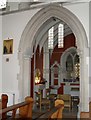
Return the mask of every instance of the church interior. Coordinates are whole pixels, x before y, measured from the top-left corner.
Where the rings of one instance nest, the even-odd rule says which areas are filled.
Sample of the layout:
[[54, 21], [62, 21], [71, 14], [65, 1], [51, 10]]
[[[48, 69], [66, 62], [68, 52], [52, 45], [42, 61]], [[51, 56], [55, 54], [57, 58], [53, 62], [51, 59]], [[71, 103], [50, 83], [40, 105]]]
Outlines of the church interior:
[[20, 0], [16, 1], [10, 0], [1, 0], [0, 5], [0, 34], [1, 32], [0, 40], [1, 38], [0, 45], [0, 81], [0, 119], [6, 119], [19, 118], [24, 119], [31, 118], [34, 120], [41, 119], [41, 118], [50, 120], [53, 119], [69, 119], [73, 119], [84, 118], [88, 119], [91, 118], [91, 91], [90, 93], [91, 85], [91, 39], [91, 22], [90, 24], [91, 16], [91, 0], [37, 0]]

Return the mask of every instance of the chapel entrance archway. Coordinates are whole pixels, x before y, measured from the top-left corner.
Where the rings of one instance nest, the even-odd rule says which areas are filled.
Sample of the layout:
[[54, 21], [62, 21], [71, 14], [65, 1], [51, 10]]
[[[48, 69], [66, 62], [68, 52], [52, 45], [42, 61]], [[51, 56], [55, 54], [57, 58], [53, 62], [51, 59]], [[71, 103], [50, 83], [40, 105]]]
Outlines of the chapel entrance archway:
[[[46, 7], [38, 12], [34, 16], [29, 22], [25, 28], [21, 37], [19, 48], [19, 54], [18, 52], [19, 60], [20, 69], [19, 78], [19, 86], [22, 86], [19, 89], [20, 95], [21, 93], [21, 98], [19, 99], [23, 99], [26, 96], [30, 94], [30, 83], [29, 85], [30, 78], [30, 74], [31, 72], [30, 67], [30, 63], [33, 53], [33, 45], [35, 41], [34, 40], [35, 37], [37, 32], [39, 29], [49, 18], [54, 17], [55, 17], [63, 21], [68, 24], [69, 28], [70, 27], [74, 34], [76, 38], [77, 45], [78, 51], [80, 58], [80, 67], [81, 65], [80, 74], [80, 103], [81, 111], [88, 111], [89, 109], [89, 103], [88, 105], [89, 99], [89, 78], [87, 68], [88, 70], [88, 63], [87, 65], [86, 60], [88, 56], [89, 51], [88, 50], [88, 46], [87, 37], [84, 29], [82, 25], [78, 19], [75, 15], [65, 8], [61, 6], [57, 5], [50, 5]], [[27, 71], [29, 72], [24, 72]], [[87, 97], [84, 96], [86, 95]]]

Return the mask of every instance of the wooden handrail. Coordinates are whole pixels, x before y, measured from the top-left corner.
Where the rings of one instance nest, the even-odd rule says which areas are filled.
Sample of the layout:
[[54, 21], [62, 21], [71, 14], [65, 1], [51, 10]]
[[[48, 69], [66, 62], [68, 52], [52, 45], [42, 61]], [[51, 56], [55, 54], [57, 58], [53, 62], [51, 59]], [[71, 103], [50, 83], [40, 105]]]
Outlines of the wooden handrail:
[[[16, 111], [19, 107], [19, 112], [20, 118], [32, 118], [32, 111], [33, 103], [33, 99], [30, 98], [30, 100], [26, 99], [25, 98], [25, 102], [19, 103], [11, 106], [3, 109], [1, 110], [0, 111], [0, 115], [1, 115], [10, 111], [12, 111], [12, 118], [15, 118], [16, 116]], [[51, 118], [52, 115], [56, 113], [57, 113], [57, 116], [55, 117], [58, 117], [58, 114], [62, 114], [63, 113], [59, 111], [62, 110], [64, 106], [64, 104], [59, 104], [57, 105], [50, 110], [49, 110], [46, 112], [41, 114], [39, 117], [35, 118], [35, 120], [37, 120], [41, 118], [45, 119], [43, 120], [50, 118]]]
[[56, 111], [64, 106], [65, 105], [56, 105], [58, 106], [54, 107], [49, 111], [48, 111], [44, 114], [39, 117], [40, 118], [46, 118], [44, 119], [49, 118], [50, 118], [52, 114], [56, 112]]
[[24, 101], [26, 102], [19, 103], [8, 107], [1, 110], [0, 111], [0, 115], [3, 115], [1, 114], [6, 113], [15, 109], [17, 109], [23, 106], [30, 104], [30, 102]]
[[[38, 117], [33, 120], [36, 120], [41, 119], [45, 120], [51, 118], [52, 115], [58, 110], [63, 108], [65, 106], [63, 105], [58, 105], [52, 108], [53, 109], [46, 111], [48, 112], [43, 113]], [[61, 113], [60, 112], [60, 114], [61, 114]]]
[[19, 107], [19, 114], [21, 117], [32, 118], [32, 111], [33, 103], [33, 99], [32, 98], [28, 96], [29, 97], [26, 97], [24, 102], [13, 105], [8, 107], [1, 110], [0, 111], [0, 117], [4, 114], [10, 111], [12, 111], [12, 118], [15, 118], [16, 116], [16, 112]]

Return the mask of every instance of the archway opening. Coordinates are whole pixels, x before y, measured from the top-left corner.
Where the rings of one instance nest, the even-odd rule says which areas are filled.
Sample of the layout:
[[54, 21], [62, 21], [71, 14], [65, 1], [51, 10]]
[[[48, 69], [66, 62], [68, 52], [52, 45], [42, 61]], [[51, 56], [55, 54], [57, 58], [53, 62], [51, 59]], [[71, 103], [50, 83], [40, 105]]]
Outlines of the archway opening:
[[[74, 34], [76, 39], [77, 49], [78, 47], [77, 51], [79, 55], [80, 57], [81, 55], [80, 63], [81, 67], [80, 72], [80, 82], [81, 80], [80, 89], [80, 95], [81, 111], [88, 111], [89, 109], [88, 99], [89, 99], [89, 85], [88, 86], [85, 86], [86, 81], [90, 82], [89, 81], [89, 76], [87, 76], [87, 71], [83, 68], [87, 68], [86, 61], [86, 55], [88, 55], [88, 44], [86, 34], [84, 29], [82, 25], [75, 15], [73, 14], [68, 10], [64, 8], [59, 6], [60, 5], [49, 5], [44, 9], [40, 10], [29, 22], [24, 31], [21, 37], [21, 39], [19, 48], [19, 52], [20, 70], [20, 79], [19, 84], [23, 85], [22, 86], [19, 90], [20, 93], [22, 97], [21, 99], [28, 94], [30, 94], [30, 90], [29, 92], [30, 87], [29, 84], [24, 84], [25, 81], [29, 81], [30, 75], [31, 70], [29, 68], [31, 67], [28, 67], [31, 60], [30, 58], [36, 59], [32, 57], [32, 56], [34, 52], [33, 46], [36, 41], [36, 46], [35, 46], [37, 49], [37, 41], [35, 39], [38, 34], [36, 33], [38, 32], [42, 29], [39, 28], [43, 27], [43, 23], [44, 25], [48, 19], [49, 20], [51, 18], [58, 18], [58, 20], [61, 20], [65, 22], [70, 28]], [[29, 71], [28, 75], [27, 80], [25, 80], [24, 73], [24, 67]], [[84, 95], [84, 91], [87, 96], [85, 99]], [[23, 66], [25, 65], [26, 61], [27, 59], [27, 66]], [[42, 51], [42, 49], [38, 49], [41, 51]], [[26, 39], [26, 43], [25, 45], [25, 41]], [[32, 84], [34, 85], [34, 81]], [[24, 92], [25, 90], [26, 88], [26, 92]], [[85, 89], [87, 87], [88, 89]], [[80, 33], [82, 34], [77, 34]], [[34, 95], [34, 90], [33, 93]], [[22, 58], [22, 62], [21, 60]], [[38, 42], [39, 44], [39, 41]]]
[[[74, 34], [68, 25], [63, 21], [55, 17], [52, 17], [46, 21], [40, 28], [36, 34], [34, 38], [33, 45], [33, 58], [35, 58], [32, 71], [34, 71], [31, 74], [31, 77], [33, 73], [33, 77], [31, 78], [34, 82], [35, 80], [35, 72], [38, 68], [40, 70], [41, 74], [41, 79], [47, 81], [46, 85], [44, 86], [43, 84], [42, 92], [43, 90], [44, 97], [46, 97], [45, 92], [46, 89], [50, 88], [50, 90], [51, 94], [55, 94], [57, 95], [64, 94], [68, 94], [73, 98], [72, 100], [76, 99], [77, 101], [78, 102], [79, 101], [80, 87], [80, 76], [78, 72], [78, 67], [76, 69], [76, 64], [78, 65], [79, 63], [79, 59], [77, 62], [77, 58], [80, 59], [76, 56], [79, 56], [77, 50], [76, 38]], [[58, 34], [59, 30], [58, 29], [60, 24], [64, 25], [64, 29], [63, 30], [64, 34], [63, 39], [63, 45], [60, 47], [58, 47], [59, 38]], [[49, 33], [49, 32], [52, 28], [53, 30], [51, 33], [52, 36], [53, 35], [53, 40], [51, 41], [48, 40], [52, 40], [48, 38], [50, 37]], [[34, 83], [34, 91], [38, 91], [39, 87]], [[49, 43], [50, 41], [53, 46], [52, 48], [49, 48]], [[32, 89], [30, 90], [33, 92]], [[79, 104], [77, 102], [77, 105]], [[32, 63], [31, 66], [32, 68]], [[62, 32], [61, 30], [60, 32]], [[51, 39], [52, 37], [51, 35]], [[32, 86], [30, 87], [32, 88]], [[69, 90], [68, 88], [69, 86]], [[33, 79], [34, 77], [34, 80]]]

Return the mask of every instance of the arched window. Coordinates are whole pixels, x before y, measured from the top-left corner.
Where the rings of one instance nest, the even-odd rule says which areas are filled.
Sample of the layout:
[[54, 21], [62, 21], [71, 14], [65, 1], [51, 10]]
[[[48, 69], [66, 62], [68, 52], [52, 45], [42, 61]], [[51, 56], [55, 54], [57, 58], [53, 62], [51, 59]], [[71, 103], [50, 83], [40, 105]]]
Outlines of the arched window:
[[71, 55], [68, 55], [66, 62], [66, 71], [71, 72], [73, 71], [73, 59]]
[[48, 32], [48, 47], [49, 49], [53, 49], [53, 45], [54, 33], [54, 27], [51, 27]]
[[73, 78], [79, 78], [80, 74], [80, 68], [79, 59], [79, 55], [76, 54], [78, 53], [69, 53], [69, 54], [66, 59], [66, 67], [67, 77], [68, 79]]
[[[64, 46], [64, 25], [60, 23], [57, 27], [59, 28], [57, 28], [58, 30], [57, 36], [58, 35], [57, 37], [58, 43], [58, 48], [63, 48]], [[54, 31], [54, 26], [52, 27], [48, 30], [48, 47], [49, 49], [53, 49], [54, 35], [55, 29]]]
[[60, 23], [58, 26], [58, 48], [63, 48], [64, 46], [64, 25]]

